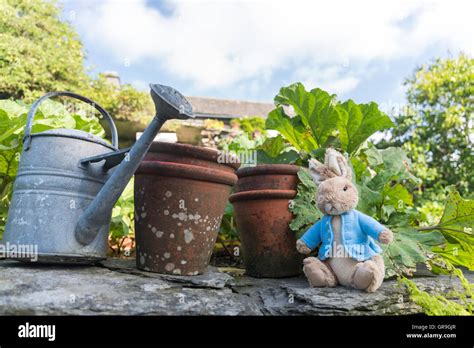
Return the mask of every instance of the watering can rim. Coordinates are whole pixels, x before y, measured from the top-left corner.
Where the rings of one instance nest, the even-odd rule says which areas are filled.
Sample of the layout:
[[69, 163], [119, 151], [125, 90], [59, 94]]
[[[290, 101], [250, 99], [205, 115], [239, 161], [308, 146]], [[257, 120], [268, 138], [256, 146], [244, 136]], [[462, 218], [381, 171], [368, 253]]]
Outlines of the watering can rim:
[[71, 138], [87, 141], [101, 145], [102, 145], [114, 151], [118, 151], [118, 148], [107, 142], [107, 141], [100, 137], [84, 131], [75, 129], [58, 128], [52, 129], [41, 132], [31, 134], [30, 137], [53, 136]]
[[[36, 112], [43, 101], [49, 98], [63, 96], [65, 96], [80, 100], [94, 107], [102, 116], [108, 123], [111, 135], [112, 141], [113, 150], [118, 150], [118, 135], [116, 127], [114, 122], [112, 118], [103, 107], [98, 104], [92, 100], [79, 94], [67, 91], [58, 91], [54, 92], [50, 92], [45, 94], [36, 100], [32, 105], [27, 115], [27, 120], [23, 140], [23, 150], [28, 151], [31, 145], [33, 122]], [[42, 132], [36, 133], [37, 134], [44, 133]]]

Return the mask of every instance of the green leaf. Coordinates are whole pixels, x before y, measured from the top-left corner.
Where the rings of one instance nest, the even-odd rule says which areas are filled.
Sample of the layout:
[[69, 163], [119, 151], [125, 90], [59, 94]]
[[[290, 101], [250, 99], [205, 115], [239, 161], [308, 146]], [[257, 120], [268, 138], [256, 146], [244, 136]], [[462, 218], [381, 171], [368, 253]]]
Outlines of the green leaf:
[[358, 133], [360, 125], [364, 116], [358, 106], [350, 99], [340, 105], [341, 113], [342, 117], [339, 126], [339, 133], [341, 141], [341, 145], [344, 150], [350, 153], [352, 153], [348, 151], [352, 148], [354, 135]]
[[130, 234], [134, 233], [134, 197], [133, 192], [134, 182], [133, 178], [127, 185], [119, 199], [112, 210], [112, 214], [110, 230], [110, 234], [113, 239], [119, 239]]
[[350, 158], [350, 163], [352, 167], [356, 180], [364, 184], [371, 179], [371, 172], [370, 172], [366, 162], [361, 159], [357, 157], [354, 157]]
[[103, 137], [105, 136], [105, 132], [99, 121], [95, 118], [87, 118], [83, 116], [77, 114], [73, 115], [72, 114], [74, 121], [75, 119], [75, 129], [81, 130], [95, 135], [98, 136]]
[[294, 164], [300, 160], [300, 156], [299, 156], [298, 152], [294, 151], [295, 150], [290, 150], [283, 152], [277, 156], [275, 157], [271, 157], [263, 151], [258, 149], [257, 154], [257, 162], [260, 164]]
[[396, 208], [393, 205], [385, 204], [383, 205], [382, 206], [382, 213], [381, 211], [382, 219], [385, 221], [389, 220], [390, 216], [394, 213], [396, 212]]
[[[68, 113], [62, 115], [54, 114], [46, 114], [41, 111], [37, 111], [35, 116], [34, 125], [42, 125], [47, 126], [51, 128], [59, 128], [74, 129], [76, 124], [74, 118]], [[47, 111], [52, 111], [51, 109]]]
[[[375, 132], [391, 127], [393, 123], [388, 116], [379, 110], [376, 103], [362, 104], [357, 104], [350, 100], [343, 103], [338, 102], [335, 95], [330, 94], [318, 88], [312, 90], [308, 92], [300, 82], [281, 88], [274, 100], [277, 108], [270, 113], [266, 123], [267, 129], [274, 129], [279, 131], [285, 139], [291, 143], [298, 151], [303, 150], [307, 153], [318, 154], [317, 150], [322, 148], [322, 152], [329, 145], [340, 147], [351, 155]], [[290, 118], [285, 112], [283, 106], [291, 106], [297, 116]]]
[[10, 118], [15, 118], [28, 113], [28, 108], [14, 101], [6, 99], [3, 100], [0, 100], [0, 110], [4, 110], [2, 111]]
[[254, 149], [256, 144], [254, 140], [249, 139], [249, 137], [245, 134], [241, 134], [237, 136], [236, 136], [228, 146], [227, 151], [238, 153], [241, 152], [249, 151]]
[[438, 225], [432, 228], [438, 230], [443, 234], [447, 241], [446, 246], [435, 248], [434, 251], [447, 259], [456, 265], [464, 266], [471, 270], [474, 270], [474, 200], [465, 200], [460, 195], [453, 187], [448, 187], [448, 196], [443, 215]]
[[372, 168], [378, 173], [367, 185], [372, 189], [378, 191], [382, 190], [387, 183], [396, 179], [397, 181], [404, 180], [410, 180], [416, 183], [419, 183], [419, 179], [412, 175], [409, 170], [411, 163], [403, 149], [396, 147], [390, 147], [382, 150], [378, 150], [373, 147], [368, 151], [368, 159], [374, 164], [378, 162], [381, 157], [382, 163]]
[[373, 134], [378, 131], [392, 127], [393, 123], [387, 115], [379, 110], [377, 103], [372, 102], [368, 104], [355, 104], [351, 99], [338, 106], [342, 113], [341, 122], [339, 122], [339, 129], [342, 147], [346, 151], [350, 154], [354, 153], [359, 147], [366, 140]]
[[44, 116], [49, 117], [56, 116], [69, 118], [70, 114], [65, 105], [60, 102], [49, 99], [45, 99], [40, 105], [39, 110]]
[[[6, 146], [10, 146], [12, 140], [11, 135], [19, 132], [23, 129], [26, 122], [26, 114], [22, 114], [17, 117], [11, 118], [4, 110], [0, 110], [0, 117], [0, 144]], [[16, 139], [16, 137], [13, 138]]]
[[295, 198], [290, 203], [289, 209], [294, 214], [294, 218], [290, 224], [290, 230], [295, 231], [298, 238], [302, 236], [306, 231], [310, 227], [320, 219], [323, 215], [316, 207], [316, 196], [317, 188], [308, 172], [304, 169], [300, 169], [298, 173], [298, 177], [300, 181], [298, 185], [298, 192]]
[[[12, 178], [16, 175], [16, 171], [18, 166], [18, 160], [19, 156], [17, 154], [19, 153], [17, 149], [13, 147], [13, 149], [0, 150], [0, 176], [6, 176]], [[0, 191], [4, 188], [0, 186]]]
[[286, 147], [287, 149], [287, 143], [286, 145], [285, 141], [281, 135], [276, 136], [278, 137], [274, 137], [268, 138], [264, 141], [262, 145], [260, 145], [258, 149], [262, 149], [265, 153], [271, 157], [275, 157], [279, 155]]
[[438, 225], [443, 229], [457, 230], [457, 231], [472, 235], [472, 230], [474, 223], [474, 200], [465, 200], [460, 195], [453, 187], [448, 187], [448, 197], [443, 215]]
[[338, 109], [336, 107], [336, 96], [328, 93], [318, 88], [316, 88], [308, 92], [301, 83], [296, 83], [286, 87], [281, 88], [279, 93], [275, 98], [275, 103], [277, 106], [286, 105], [292, 106], [295, 112], [301, 119], [304, 126], [309, 128], [314, 139], [316, 147], [323, 145], [332, 134], [337, 130], [340, 118]]
[[414, 227], [406, 226], [391, 226], [394, 235], [394, 239], [392, 243], [388, 245], [381, 245], [384, 250], [383, 256], [385, 261], [386, 273], [387, 278], [396, 275], [412, 275], [416, 269], [416, 265], [427, 261], [431, 252], [432, 247], [436, 245], [441, 245], [445, 241], [441, 233], [435, 231], [426, 233], [417, 231]]
[[371, 189], [364, 184], [357, 184], [359, 195], [359, 200], [358, 204], [357, 209], [364, 213], [368, 215], [375, 216], [377, 207], [382, 201], [382, 193]]
[[295, 163], [299, 158], [299, 154], [290, 147], [288, 145], [280, 134], [276, 137], [268, 138], [259, 146], [257, 146], [257, 162], [263, 164], [261, 163], [272, 164], [276, 164], [280, 163], [285, 164]]
[[306, 90], [302, 83], [297, 82], [287, 87], [282, 87], [279, 92], [279, 94], [275, 96], [274, 101], [276, 106], [284, 105], [293, 107], [295, 114], [300, 116], [303, 122], [307, 127], [309, 124], [309, 115], [313, 112], [315, 105], [315, 98], [310, 94]]
[[337, 131], [340, 120], [340, 112], [337, 107], [336, 96], [328, 93], [318, 88], [311, 90], [310, 95], [314, 96], [315, 104], [314, 108], [309, 116], [309, 125], [316, 140], [319, 146], [325, 144], [329, 137]]
[[296, 116], [291, 118], [285, 114], [283, 107], [280, 106], [270, 112], [266, 121], [266, 128], [276, 130], [299, 151], [303, 150], [309, 153], [317, 148], [317, 144], [303, 124], [301, 116]]
[[382, 152], [376, 148], [373, 144], [369, 143], [367, 149], [363, 152], [366, 156], [368, 164], [372, 167], [375, 168], [383, 164], [383, 161]]
[[433, 252], [441, 256], [445, 259], [458, 266], [464, 267], [472, 271], [473, 269], [473, 263], [472, 248], [460, 248], [457, 243], [451, 243], [447, 242], [444, 246], [438, 246], [433, 248]]
[[379, 151], [382, 158], [383, 163], [385, 171], [391, 176], [398, 175], [401, 173], [405, 173], [407, 168], [407, 164], [410, 162], [405, 152], [402, 148], [396, 147], [389, 147]]
[[384, 204], [392, 205], [398, 210], [404, 210], [405, 205], [412, 206], [413, 204], [413, 198], [410, 192], [402, 184], [398, 183], [393, 186], [389, 184], [385, 185], [384, 189], [382, 193], [384, 200]]
[[237, 239], [239, 235], [235, 223], [233, 205], [229, 202], [227, 202], [224, 212], [221, 224], [219, 228], [219, 233], [222, 237], [224, 240]]

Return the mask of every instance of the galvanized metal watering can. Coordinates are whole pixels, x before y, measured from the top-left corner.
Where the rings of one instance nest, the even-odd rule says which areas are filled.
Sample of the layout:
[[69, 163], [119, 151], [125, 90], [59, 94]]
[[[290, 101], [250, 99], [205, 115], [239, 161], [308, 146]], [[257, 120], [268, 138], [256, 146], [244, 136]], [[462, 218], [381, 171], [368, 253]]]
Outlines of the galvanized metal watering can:
[[[113, 120], [103, 108], [88, 98], [69, 92], [55, 92], [49, 93], [38, 99], [29, 110], [25, 132], [23, 148], [4, 235], [3, 244], [26, 249], [27, 246], [37, 246], [37, 259], [41, 262], [89, 263], [105, 258], [112, 209], [146, 153], [163, 123], [169, 119], [186, 119], [194, 116], [191, 105], [179, 92], [170, 87], [156, 84], [151, 84], [151, 94], [156, 110], [156, 115], [137, 142], [130, 149], [118, 150], [118, 135]], [[39, 106], [44, 100], [56, 96], [66, 96], [78, 99], [95, 107], [109, 124], [112, 141], [111, 145], [97, 136], [78, 130], [57, 129], [31, 134], [33, 119]]]

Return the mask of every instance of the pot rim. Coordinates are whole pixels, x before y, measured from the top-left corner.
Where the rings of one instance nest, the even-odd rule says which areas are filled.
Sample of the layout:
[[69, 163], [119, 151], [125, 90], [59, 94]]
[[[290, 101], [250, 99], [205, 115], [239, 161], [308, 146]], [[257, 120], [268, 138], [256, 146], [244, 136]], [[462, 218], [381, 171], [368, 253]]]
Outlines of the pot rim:
[[300, 166], [287, 164], [262, 164], [264, 165], [259, 165], [251, 167], [247, 167], [239, 169], [236, 173], [239, 178], [250, 176], [259, 175], [297, 175], [298, 171], [300, 170]]
[[210, 148], [206, 148], [187, 144], [164, 142], [160, 142], [156, 141], [151, 144], [149, 151], [151, 153], [165, 153], [175, 155], [180, 155], [184, 156], [217, 163], [219, 164], [228, 166], [236, 170], [240, 167], [240, 162], [237, 156], [230, 154], [225, 153], [226, 157], [232, 157], [233, 161], [231, 161], [224, 163], [219, 163], [219, 156], [223, 154], [223, 152], [215, 149]]
[[245, 191], [232, 194], [229, 198], [229, 202], [233, 203], [241, 201], [253, 200], [264, 199], [293, 199], [296, 195], [298, 191], [292, 190], [277, 190], [267, 189], [265, 190], [261, 190]]
[[181, 178], [193, 179], [193, 180], [210, 182], [234, 186], [238, 179], [237, 175], [225, 171], [213, 169], [192, 165], [179, 163], [155, 161], [142, 161], [135, 174], [144, 174], [160, 176], [165, 176]]

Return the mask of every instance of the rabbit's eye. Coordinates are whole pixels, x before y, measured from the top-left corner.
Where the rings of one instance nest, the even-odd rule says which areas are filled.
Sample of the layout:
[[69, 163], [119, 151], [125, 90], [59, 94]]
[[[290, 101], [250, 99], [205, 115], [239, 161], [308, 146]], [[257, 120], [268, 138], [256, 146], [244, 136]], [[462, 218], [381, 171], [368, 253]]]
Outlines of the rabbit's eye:
[[348, 187], [349, 186], [344, 186], [343, 190], [346, 191], [347, 191]]

